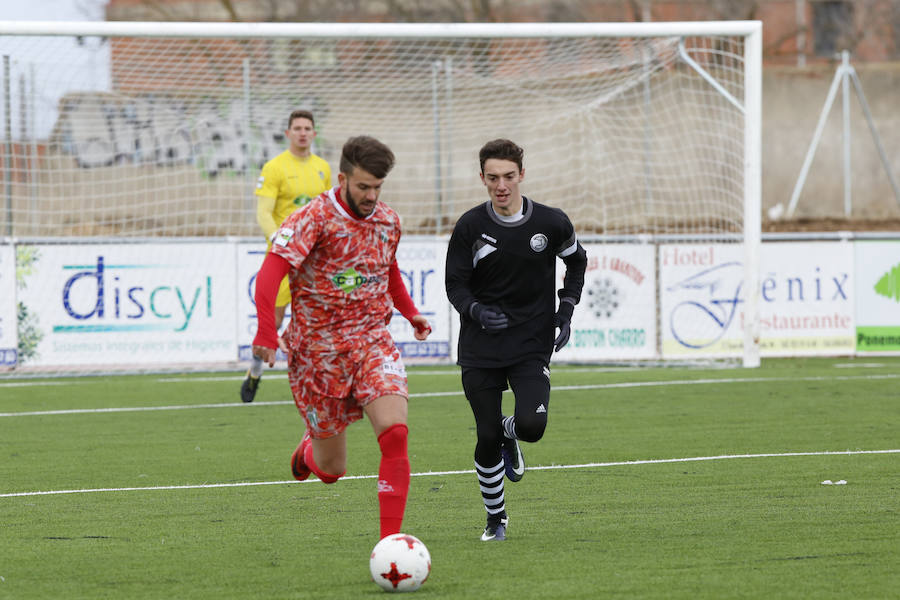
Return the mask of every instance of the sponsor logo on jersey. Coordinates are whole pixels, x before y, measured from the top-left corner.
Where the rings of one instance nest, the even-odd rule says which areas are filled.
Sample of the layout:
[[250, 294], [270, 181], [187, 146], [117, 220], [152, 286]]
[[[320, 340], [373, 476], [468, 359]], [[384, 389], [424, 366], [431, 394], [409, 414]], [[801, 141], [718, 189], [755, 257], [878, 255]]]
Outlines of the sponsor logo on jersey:
[[276, 234], [272, 243], [285, 248], [292, 238], [294, 234], [294, 230], [290, 228], [281, 228]]
[[541, 233], [537, 233], [531, 237], [530, 242], [530, 246], [532, 250], [538, 253], [544, 251], [547, 247], [548, 243], [548, 239], [545, 235]]
[[497, 240], [493, 237], [487, 234], [483, 233], [482, 232], [481, 237], [487, 240], [492, 243], [496, 244]]
[[536, 410], [536, 413], [546, 413], [547, 411], [545, 406], [543, 403], [539, 405]]
[[364, 285], [371, 284], [375, 284], [379, 282], [379, 277], [376, 276], [370, 277], [358, 273], [352, 266], [344, 271], [333, 276], [331, 280], [334, 285], [348, 294]]

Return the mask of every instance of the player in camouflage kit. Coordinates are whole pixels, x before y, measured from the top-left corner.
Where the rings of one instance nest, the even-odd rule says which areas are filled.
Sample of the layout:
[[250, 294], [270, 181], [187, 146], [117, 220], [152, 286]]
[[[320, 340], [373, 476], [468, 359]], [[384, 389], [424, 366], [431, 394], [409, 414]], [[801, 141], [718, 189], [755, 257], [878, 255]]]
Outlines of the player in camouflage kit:
[[[381, 450], [378, 484], [381, 538], [400, 531], [409, 488], [410, 470], [407, 448], [407, 382], [404, 364], [387, 328], [394, 307], [390, 290], [400, 278], [395, 256], [401, 232], [398, 214], [378, 200], [383, 182], [395, 160], [389, 148], [372, 137], [362, 136], [349, 139], [343, 148], [337, 187], [326, 192], [287, 218], [276, 233], [272, 252], [267, 256], [257, 277], [256, 298], [259, 326], [252, 352], [273, 366], [278, 339], [272, 311], [279, 280], [287, 273], [290, 282], [292, 318], [285, 341], [288, 345], [289, 380], [295, 403], [306, 424], [306, 431], [290, 462], [295, 479], [304, 480], [312, 473], [325, 483], [333, 483], [346, 473], [346, 426], [366, 415], [372, 425]], [[416, 312], [410, 300], [408, 305], [396, 307], [414, 324], [417, 339], [424, 340], [431, 331], [427, 320]]]

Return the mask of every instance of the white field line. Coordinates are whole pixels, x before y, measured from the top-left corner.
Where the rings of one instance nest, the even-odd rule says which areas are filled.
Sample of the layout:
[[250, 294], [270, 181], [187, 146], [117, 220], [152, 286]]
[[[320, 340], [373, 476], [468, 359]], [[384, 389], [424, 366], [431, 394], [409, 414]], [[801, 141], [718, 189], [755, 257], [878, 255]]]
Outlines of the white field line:
[[[156, 379], [158, 382], [167, 383], [200, 382], [243, 381], [246, 375], [242, 374], [238, 376], [217, 376], [183, 377], [174, 376]], [[552, 369], [552, 373], [606, 373], [635, 371], [635, 367], [561, 367]], [[407, 370], [407, 376], [424, 376], [447, 375], [460, 378], [460, 369], [453, 364], [453, 368], [437, 370]], [[274, 373], [286, 376], [286, 369], [276, 370], [265, 372]]]
[[[97, 378], [89, 376], [81, 379], [60, 381], [48, 380], [29, 381], [31, 380], [0, 382], [0, 388], [29, 387], [43, 387], [81, 385], [92, 383]], [[154, 380], [158, 383], [186, 383], [244, 381], [246, 374], [238, 375], [182, 376], [159, 377]], [[561, 367], [553, 370], [554, 373], [605, 373], [634, 371], [635, 367]], [[408, 376], [422, 376], [451, 375], [458, 378], [460, 374], [458, 367], [439, 370], [417, 370], [408, 372]], [[275, 369], [265, 373], [270, 376], [286, 376], [286, 369]]]
[[0, 417], [33, 416], [67, 415], [78, 414], [91, 414], [160, 411], [214, 408], [248, 408], [254, 406], [292, 405], [293, 401], [272, 401], [268, 402], [255, 402], [251, 404], [235, 403], [199, 404], [193, 405], [178, 405], [131, 407], [113, 407], [89, 409], [67, 409], [40, 411], [29, 411], [5, 413], [0, 413]]
[[[552, 391], [574, 391], [652, 387], [676, 385], [738, 384], [795, 381], [819, 382], [826, 381], [880, 380], [900, 379], [900, 374], [893, 373], [880, 375], [875, 374], [854, 376], [819, 376], [797, 377], [743, 378], [674, 380], [562, 386], [553, 386]], [[187, 405], [147, 406], [143, 407], [114, 407], [87, 409], [67, 409], [40, 411], [0, 412], [0, 418], [7, 417], [40, 416], [82, 414], [156, 411], [216, 408], [238, 408], [247, 409], [253, 407], [291, 405], [293, 401], [273, 401], [269, 402], [256, 402], [247, 404], [234, 402]], [[429, 398], [455, 396], [463, 396], [462, 390], [455, 391], [410, 394], [411, 398]]]
[[[529, 466], [528, 471], [595, 468], [678, 463], [757, 458], [807, 457], [812, 456], [895, 454], [900, 453], [900, 449], [882, 450], [832, 451], [773, 453], [728, 455], [607, 462], [600, 462], [566, 465]], [[70, 490], [54, 490], [7, 493], [0, 493], [0, 498], [23, 497], [51, 495], [98, 493], [103, 492], [164, 491], [283, 485], [317, 482], [317, 479], [308, 479], [302, 482], [293, 480], [185, 485], [86, 489]], [[412, 477], [463, 475], [475, 474], [475, 470], [454, 470], [413, 473]], [[377, 475], [344, 476], [340, 481], [370, 479], [375, 479]]]

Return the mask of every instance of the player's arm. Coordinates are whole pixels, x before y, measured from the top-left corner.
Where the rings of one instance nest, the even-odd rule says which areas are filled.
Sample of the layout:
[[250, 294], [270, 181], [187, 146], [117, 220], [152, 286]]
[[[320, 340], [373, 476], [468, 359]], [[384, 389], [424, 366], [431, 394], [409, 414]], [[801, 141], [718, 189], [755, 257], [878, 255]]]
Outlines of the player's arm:
[[259, 225], [263, 232], [266, 239], [271, 241], [273, 235], [279, 226], [275, 221], [273, 216], [276, 201], [274, 197], [270, 197], [257, 195], [257, 207], [256, 218]]
[[431, 326], [425, 317], [419, 313], [412, 300], [404, 283], [396, 259], [391, 264], [389, 271], [389, 290], [394, 306], [410, 323], [414, 327], [416, 339], [421, 341], [426, 339], [431, 332]]
[[580, 299], [584, 283], [587, 260], [586, 252], [573, 232], [570, 239], [557, 254], [563, 261], [566, 267], [563, 286], [558, 292], [560, 300], [570, 302], [574, 305], [578, 303]]
[[474, 296], [469, 286], [475, 264], [478, 259], [479, 251], [475, 249], [476, 245], [466, 240], [458, 221], [449, 243], [445, 271], [445, 284], [448, 298], [456, 310], [464, 317], [478, 324], [483, 329], [489, 332], [495, 332], [509, 327], [509, 317], [499, 307], [479, 302]]
[[274, 217], [276, 202], [283, 179], [283, 175], [274, 162], [269, 160], [262, 168], [256, 187], [257, 209], [256, 213], [257, 221], [267, 240], [271, 241], [274, 234], [280, 224], [275, 222]]
[[469, 316], [469, 308], [476, 301], [469, 287], [473, 269], [473, 258], [470, 251], [471, 245], [467, 242], [459, 224], [454, 229], [449, 242], [445, 266], [445, 288], [449, 301], [460, 314]]
[[275, 302], [280, 283], [290, 269], [290, 264], [286, 259], [273, 253], [268, 253], [257, 275], [255, 286], [255, 299], [257, 311], [257, 332], [252, 344], [252, 353], [273, 367], [278, 346], [278, 336], [274, 314]]
[[554, 347], [557, 352], [568, 343], [571, 331], [571, 322], [575, 305], [579, 302], [582, 291], [587, 263], [586, 251], [579, 243], [573, 229], [569, 238], [561, 247], [557, 255], [562, 259], [566, 266], [563, 287], [557, 292], [560, 300], [558, 309], [554, 317], [554, 326], [561, 330], [554, 341]]

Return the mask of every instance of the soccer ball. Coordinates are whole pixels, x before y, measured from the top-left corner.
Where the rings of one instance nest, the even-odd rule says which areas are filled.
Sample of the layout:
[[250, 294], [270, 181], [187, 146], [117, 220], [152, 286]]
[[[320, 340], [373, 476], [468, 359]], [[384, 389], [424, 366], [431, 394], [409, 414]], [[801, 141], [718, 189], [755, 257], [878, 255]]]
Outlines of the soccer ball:
[[424, 543], [414, 536], [402, 533], [397, 533], [385, 537], [378, 542], [373, 549], [370, 556], [369, 566], [372, 579], [385, 590], [391, 592], [403, 592], [417, 590], [427, 579], [431, 570], [431, 558], [428, 550]]

